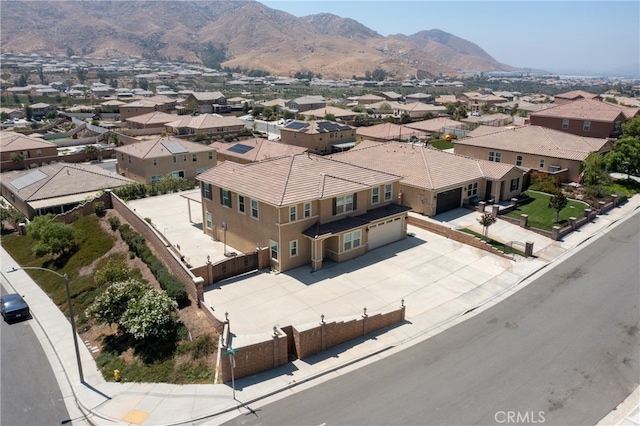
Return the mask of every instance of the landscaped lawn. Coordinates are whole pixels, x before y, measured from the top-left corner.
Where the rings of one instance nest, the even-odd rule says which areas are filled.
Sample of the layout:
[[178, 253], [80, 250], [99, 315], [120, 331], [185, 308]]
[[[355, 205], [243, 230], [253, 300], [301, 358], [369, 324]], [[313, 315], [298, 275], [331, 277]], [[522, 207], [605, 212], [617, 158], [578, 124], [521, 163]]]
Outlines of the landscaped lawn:
[[452, 149], [454, 144], [450, 141], [446, 141], [448, 140], [440, 139], [442, 140], [437, 140], [429, 141], [429, 145], [432, 146], [437, 149], [441, 150]]
[[589, 208], [588, 204], [574, 199], [569, 199], [566, 207], [560, 211], [559, 219], [558, 223], [554, 222], [555, 218], [556, 212], [553, 208], [549, 207], [550, 194], [533, 191], [525, 191], [524, 194], [529, 196], [529, 202], [517, 206], [519, 207], [506, 215], [513, 218], [519, 219], [522, 214], [528, 214], [528, 226], [539, 229], [551, 231], [553, 226], [564, 226], [568, 224], [570, 217], [581, 218], [584, 214], [584, 210]]

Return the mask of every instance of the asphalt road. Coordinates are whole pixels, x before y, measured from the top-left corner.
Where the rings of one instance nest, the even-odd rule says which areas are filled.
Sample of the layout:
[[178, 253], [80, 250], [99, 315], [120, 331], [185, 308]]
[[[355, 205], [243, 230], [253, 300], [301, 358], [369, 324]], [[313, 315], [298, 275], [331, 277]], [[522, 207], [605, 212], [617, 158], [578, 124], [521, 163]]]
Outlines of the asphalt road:
[[[45, 354], [29, 323], [35, 319], [31, 318], [20, 322], [9, 324], [0, 318], [0, 369], [1, 373], [0, 386], [0, 424], [8, 426], [44, 426], [65, 424], [69, 417], [61, 392], [53, 372]], [[6, 293], [3, 285], [2, 294]]]
[[627, 220], [550, 270], [513, 296], [440, 334], [374, 363], [261, 407], [250, 407], [253, 411], [232, 420], [226, 424], [260, 425], [458, 425], [522, 424], [573, 425], [595, 424], [627, 397], [640, 382], [640, 317], [639, 244], [640, 214], [636, 213], [631, 220]]

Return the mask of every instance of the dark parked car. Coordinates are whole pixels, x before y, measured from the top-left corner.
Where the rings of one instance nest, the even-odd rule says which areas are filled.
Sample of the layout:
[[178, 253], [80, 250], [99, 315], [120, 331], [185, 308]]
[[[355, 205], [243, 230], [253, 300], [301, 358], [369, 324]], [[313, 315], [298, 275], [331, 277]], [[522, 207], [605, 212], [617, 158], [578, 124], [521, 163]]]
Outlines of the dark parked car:
[[29, 306], [19, 294], [10, 294], [0, 297], [0, 308], [2, 316], [7, 322], [14, 320], [27, 319], [30, 315]]

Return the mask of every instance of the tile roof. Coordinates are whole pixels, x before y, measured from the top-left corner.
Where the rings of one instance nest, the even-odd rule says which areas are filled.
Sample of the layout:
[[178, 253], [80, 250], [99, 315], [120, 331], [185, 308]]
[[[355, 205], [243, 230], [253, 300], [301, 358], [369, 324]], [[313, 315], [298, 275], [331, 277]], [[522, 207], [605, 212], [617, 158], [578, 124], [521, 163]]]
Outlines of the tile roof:
[[368, 141], [364, 141], [353, 149], [342, 153], [333, 154], [330, 158], [365, 167], [373, 168], [402, 176], [402, 183], [411, 186], [433, 190], [439, 190], [460, 185], [464, 183], [482, 178], [500, 179], [514, 168], [512, 164], [498, 163], [475, 159], [426, 147], [420, 144], [393, 142], [380, 143]]
[[[213, 142], [210, 147], [215, 148], [219, 154], [240, 158], [249, 161], [254, 162], [266, 160], [294, 154], [300, 154], [306, 152], [307, 148], [278, 142], [270, 141], [264, 138], [255, 138], [253, 139], [243, 140], [239, 142], [228, 143], [224, 142]], [[252, 149], [242, 152], [233, 151], [233, 147], [240, 145], [251, 147]]]
[[599, 152], [609, 142], [604, 138], [589, 138], [547, 128], [539, 126], [511, 127], [505, 130], [486, 135], [461, 139], [454, 141], [454, 145], [465, 145], [514, 152], [581, 161], [585, 159], [590, 152]]
[[124, 121], [146, 125], [153, 124], [165, 124], [175, 120], [177, 116], [175, 115], [159, 111], [155, 111], [147, 113], [138, 115], [128, 118]]
[[581, 98], [588, 99], [594, 99], [600, 97], [600, 95], [591, 93], [581, 90], [575, 90], [555, 95], [554, 97], [557, 98], [572, 100], [576, 100]]
[[192, 94], [196, 100], [201, 101], [212, 101], [220, 99], [218, 98], [223, 98], [225, 97], [222, 92], [217, 91], [215, 92], [191, 92], [191, 96]]
[[159, 138], [144, 141], [137, 143], [122, 146], [115, 148], [115, 152], [123, 153], [134, 157], [143, 159], [152, 158], [169, 157], [175, 155], [168, 149], [172, 146], [182, 146], [187, 151], [180, 154], [214, 151], [214, 148], [206, 145], [172, 137], [157, 137]]
[[0, 150], [5, 151], [16, 151], [47, 148], [56, 147], [56, 145], [43, 139], [29, 136], [21, 134], [21, 133], [5, 131], [0, 131]]
[[622, 112], [627, 119], [637, 115], [640, 109], [621, 106], [606, 102], [590, 99], [580, 99], [531, 114], [532, 117], [544, 117], [563, 118], [581, 120], [613, 122]]
[[304, 121], [294, 120], [294, 121], [281, 128], [281, 131], [289, 131], [301, 133], [312, 134], [327, 133], [329, 132], [354, 130], [355, 128], [347, 125], [325, 120]]
[[220, 127], [244, 126], [244, 122], [236, 117], [228, 116], [222, 116], [215, 114], [201, 114], [196, 116], [192, 116], [188, 115], [176, 120], [167, 123], [167, 127], [180, 128], [205, 129]]
[[412, 136], [423, 137], [429, 135], [426, 132], [405, 126], [387, 122], [371, 126], [364, 126], [356, 128], [356, 135], [361, 137], [390, 140], [398, 140], [407, 139]]
[[353, 117], [359, 115], [365, 115], [365, 113], [359, 113], [354, 111], [333, 106], [327, 105], [328, 106], [312, 110], [305, 111], [301, 114], [305, 116], [310, 116], [323, 117], [328, 114], [332, 114], [335, 118], [348, 117]]
[[405, 124], [407, 128], [408, 127], [428, 132], [439, 132], [443, 128], [459, 128], [463, 126], [463, 123], [456, 121], [446, 117], [439, 117], [431, 119], [425, 120]]
[[[12, 189], [17, 196], [26, 201], [32, 201], [83, 193], [121, 186], [135, 181], [105, 170], [98, 166], [64, 163], [55, 163], [34, 169], [15, 171], [3, 173], [3, 181], [6, 186]], [[24, 187], [18, 183], [32, 182]]]
[[234, 191], [276, 206], [280, 206], [318, 199], [327, 199], [399, 180], [399, 176], [342, 162], [311, 154], [299, 154], [260, 162], [243, 165], [228, 161], [221, 163], [198, 176], [198, 180]]

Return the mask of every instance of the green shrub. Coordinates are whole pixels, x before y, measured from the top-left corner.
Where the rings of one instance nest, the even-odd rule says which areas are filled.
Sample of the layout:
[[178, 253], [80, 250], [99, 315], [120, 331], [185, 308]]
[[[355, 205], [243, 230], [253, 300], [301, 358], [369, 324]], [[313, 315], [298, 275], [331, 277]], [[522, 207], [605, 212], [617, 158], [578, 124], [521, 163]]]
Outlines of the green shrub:
[[96, 201], [95, 203], [94, 201], [94, 210], [95, 214], [99, 217], [104, 217], [106, 213], [106, 210], [104, 202], [100, 201]]
[[112, 216], [108, 218], [108, 221], [110, 225], [112, 231], [116, 231], [119, 227], [121, 223], [118, 217], [116, 216]]
[[110, 284], [117, 282], [123, 282], [132, 277], [131, 270], [127, 266], [124, 260], [109, 259], [104, 267], [97, 270], [94, 276], [95, 283], [99, 286]]

